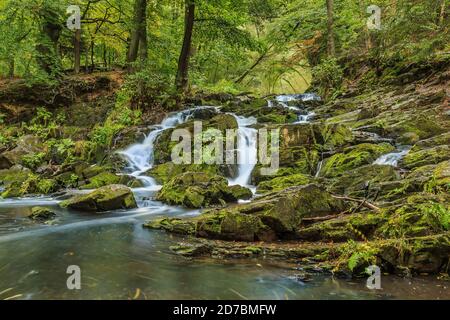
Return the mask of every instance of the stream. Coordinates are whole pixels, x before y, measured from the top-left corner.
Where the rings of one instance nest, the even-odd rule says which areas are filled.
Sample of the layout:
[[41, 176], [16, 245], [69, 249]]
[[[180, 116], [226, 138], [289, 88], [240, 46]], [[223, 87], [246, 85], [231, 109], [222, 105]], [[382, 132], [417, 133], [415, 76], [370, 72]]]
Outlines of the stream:
[[[140, 208], [126, 211], [121, 210], [98, 214], [89, 214], [62, 209], [58, 205], [62, 199], [47, 197], [0, 200], [0, 299], [219, 299], [425, 299], [450, 298], [447, 284], [430, 277], [410, 279], [388, 276], [382, 278], [382, 290], [368, 290], [364, 280], [341, 280], [328, 276], [317, 274], [306, 282], [299, 280], [296, 275], [300, 272], [282, 263], [261, 259], [254, 259], [226, 261], [209, 259], [190, 260], [172, 253], [168, 247], [182, 241], [181, 237], [143, 228], [142, 224], [149, 219], [166, 216], [173, 217], [194, 216], [200, 214], [200, 210], [189, 210], [165, 205], [151, 199], [160, 187], [153, 178], [142, 175], [153, 166], [153, 145], [160, 133], [190, 119], [194, 108], [170, 115], [143, 140], [120, 153], [129, 161], [124, 173], [140, 179], [144, 187], [134, 190]], [[239, 173], [237, 177], [229, 180], [230, 185], [238, 184], [255, 189], [250, 184], [250, 176], [256, 162], [256, 130], [251, 127], [256, 124], [256, 119], [236, 116], [239, 126], [237, 150], [248, 159], [239, 162]], [[34, 224], [26, 216], [35, 205], [51, 208], [59, 217], [47, 225]], [[65, 272], [70, 264], [81, 267], [82, 290], [67, 290], [66, 282], [69, 275]], [[284, 103], [288, 96], [279, 96], [276, 101]], [[299, 118], [299, 122], [308, 122], [310, 118]]]

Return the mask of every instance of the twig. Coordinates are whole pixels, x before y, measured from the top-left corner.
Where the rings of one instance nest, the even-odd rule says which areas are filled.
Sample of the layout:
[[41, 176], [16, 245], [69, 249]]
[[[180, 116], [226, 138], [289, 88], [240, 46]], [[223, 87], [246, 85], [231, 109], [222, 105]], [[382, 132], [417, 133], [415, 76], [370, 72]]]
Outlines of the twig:
[[337, 196], [333, 195], [332, 197], [336, 199], [338, 199], [346, 201], [356, 202], [360, 204], [360, 207], [365, 207], [371, 210], [373, 210], [377, 212], [381, 211], [381, 209], [373, 204], [372, 204], [365, 199], [361, 200], [362, 199], [356, 199], [344, 196]]

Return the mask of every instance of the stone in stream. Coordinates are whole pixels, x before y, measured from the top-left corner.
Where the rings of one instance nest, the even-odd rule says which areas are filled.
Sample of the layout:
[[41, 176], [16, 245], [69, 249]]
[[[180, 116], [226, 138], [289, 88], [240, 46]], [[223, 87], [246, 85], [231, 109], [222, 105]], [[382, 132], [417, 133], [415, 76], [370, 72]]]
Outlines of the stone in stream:
[[201, 208], [216, 205], [223, 205], [229, 202], [235, 202], [241, 199], [246, 200], [252, 198], [252, 193], [249, 189], [239, 186], [228, 186], [228, 182], [224, 177], [201, 172], [187, 172], [177, 176], [164, 185], [160, 192], [156, 195], [156, 200], [164, 202], [173, 205], [181, 205], [190, 208]]
[[131, 189], [122, 185], [110, 185], [98, 189], [86, 195], [78, 195], [61, 203], [61, 206], [80, 211], [99, 212], [122, 209], [132, 209], [137, 208], [137, 204]]
[[34, 207], [31, 209], [31, 213], [28, 215], [28, 219], [29, 218], [36, 221], [46, 221], [51, 219], [55, 217], [56, 215], [54, 212], [47, 208], [43, 207]]
[[258, 198], [251, 203], [243, 204], [222, 209], [208, 210], [198, 217], [184, 220], [165, 219], [147, 223], [146, 227], [154, 229], [161, 229], [171, 232], [186, 234], [194, 234], [198, 237], [214, 239], [241, 241], [247, 241], [283, 239], [293, 238], [301, 223], [303, 218], [319, 217], [344, 211], [346, 207], [343, 202], [334, 198], [327, 192], [318, 186], [311, 184], [311, 185], [288, 188], [280, 192]]

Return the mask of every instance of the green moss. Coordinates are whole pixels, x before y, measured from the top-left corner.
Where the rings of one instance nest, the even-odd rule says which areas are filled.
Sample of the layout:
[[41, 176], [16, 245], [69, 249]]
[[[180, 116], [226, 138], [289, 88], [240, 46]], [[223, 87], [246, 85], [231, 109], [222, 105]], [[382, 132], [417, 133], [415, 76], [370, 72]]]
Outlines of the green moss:
[[444, 146], [439, 146], [432, 148], [427, 149], [418, 151], [413, 150], [404, 157], [402, 164], [405, 168], [411, 169], [427, 165], [436, 164], [446, 160], [450, 160], [450, 146], [446, 145], [442, 145]]
[[326, 160], [322, 168], [321, 175], [328, 177], [335, 177], [341, 175], [347, 171], [354, 169], [358, 167], [372, 163], [381, 155], [391, 152], [395, 149], [392, 145], [386, 143], [380, 144], [371, 144], [363, 143], [365, 144], [360, 144], [354, 147], [348, 148], [342, 153], [336, 154]]
[[311, 183], [311, 179], [309, 176], [302, 174], [295, 174], [287, 176], [275, 178], [271, 180], [263, 182], [258, 185], [257, 192], [261, 194], [271, 192], [277, 192], [285, 189], [292, 186], [298, 186], [305, 185]]
[[246, 188], [239, 186], [228, 187], [228, 182], [223, 176], [213, 175], [201, 172], [187, 172], [177, 176], [164, 185], [160, 192], [157, 193], [156, 199], [163, 202], [174, 205], [180, 205], [192, 208], [198, 208], [207, 207], [215, 205], [223, 205], [229, 202], [235, 202], [240, 199], [247, 199], [252, 196], [251, 192]]
[[81, 187], [81, 189], [94, 189], [109, 185], [111, 185], [119, 183], [121, 178], [118, 176], [109, 172], [103, 172], [93, 177], [89, 178], [89, 183]]

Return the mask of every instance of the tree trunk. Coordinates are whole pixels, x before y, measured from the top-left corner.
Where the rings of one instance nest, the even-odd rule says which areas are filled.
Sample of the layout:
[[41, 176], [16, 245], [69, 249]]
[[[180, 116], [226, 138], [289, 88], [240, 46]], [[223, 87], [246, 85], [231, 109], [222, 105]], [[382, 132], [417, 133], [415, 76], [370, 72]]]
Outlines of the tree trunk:
[[189, 62], [191, 54], [192, 35], [193, 33], [195, 14], [195, 0], [185, 0], [185, 23], [184, 38], [182, 48], [179, 59], [178, 65], [178, 69], [176, 79], [176, 84], [177, 90], [182, 92], [186, 92], [188, 88], [188, 76]]
[[13, 79], [14, 78], [15, 70], [15, 61], [14, 57], [10, 57], [9, 60], [9, 70], [8, 75], [10, 79]]
[[74, 70], [75, 74], [79, 74], [80, 71], [81, 59], [80, 49], [81, 45], [81, 30], [79, 29], [77, 29], [75, 33], [74, 44]]
[[440, 26], [443, 26], [444, 24], [445, 12], [446, 4], [446, 0], [442, 0], [441, 9], [440, 13], [439, 22]]
[[328, 34], [327, 47], [328, 56], [330, 57], [334, 57], [335, 55], [335, 49], [334, 28], [334, 0], [326, 0], [327, 8], [327, 30]]
[[136, 61], [140, 50], [141, 52], [140, 57], [145, 60], [147, 53], [147, 31], [146, 16], [147, 0], [136, 0], [135, 5], [134, 11], [133, 26], [130, 43], [128, 51], [127, 58], [128, 69], [131, 73], [132, 69], [131, 64]]

